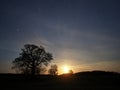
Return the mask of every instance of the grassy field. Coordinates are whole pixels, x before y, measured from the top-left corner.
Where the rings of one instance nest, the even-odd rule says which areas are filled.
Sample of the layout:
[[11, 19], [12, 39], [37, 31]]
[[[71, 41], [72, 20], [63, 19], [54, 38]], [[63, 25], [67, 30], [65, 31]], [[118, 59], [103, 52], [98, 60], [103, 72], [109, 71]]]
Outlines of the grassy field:
[[94, 71], [92, 72], [82, 72], [71, 75], [68, 74], [56, 76], [44, 75], [38, 75], [34, 77], [32, 77], [28, 75], [11, 74], [0, 74], [0, 81], [1, 85], [0, 85], [2, 89], [0, 90], [43, 90], [41, 89], [48, 90], [120, 90], [120, 74], [118, 73], [108, 72], [98, 71]]

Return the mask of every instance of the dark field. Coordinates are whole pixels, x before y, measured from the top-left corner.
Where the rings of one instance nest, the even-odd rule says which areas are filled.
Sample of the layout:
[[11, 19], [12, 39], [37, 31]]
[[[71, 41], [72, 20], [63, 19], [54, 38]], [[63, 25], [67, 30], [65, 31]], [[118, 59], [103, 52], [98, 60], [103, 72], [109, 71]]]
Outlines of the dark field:
[[0, 80], [1, 86], [0, 84], [1, 90], [120, 90], [120, 74], [118, 73], [108, 72], [98, 71], [94, 71], [92, 72], [83, 72], [77, 73], [73, 75], [64, 75], [56, 76], [44, 75], [40, 75], [33, 77], [32, 77], [28, 75], [9, 74], [0, 74]]

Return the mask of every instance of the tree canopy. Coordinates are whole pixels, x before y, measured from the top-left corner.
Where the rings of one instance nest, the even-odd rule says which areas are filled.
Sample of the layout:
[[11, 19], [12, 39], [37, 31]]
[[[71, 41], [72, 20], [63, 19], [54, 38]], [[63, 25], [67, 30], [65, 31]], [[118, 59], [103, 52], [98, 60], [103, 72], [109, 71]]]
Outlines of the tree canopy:
[[34, 75], [39, 73], [44, 70], [43, 66], [47, 66], [53, 58], [52, 54], [48, 52], [46, 52], [43, 46], [38, 46], [31, 44], [25, 44], [23, 49], [21, 49], [22, 51], [19, 56], [20, 57], [14, 58], [16, 59], [12, 62], [13, 66], [12, 69], [16, 69], [23, 73], [31, 74]]

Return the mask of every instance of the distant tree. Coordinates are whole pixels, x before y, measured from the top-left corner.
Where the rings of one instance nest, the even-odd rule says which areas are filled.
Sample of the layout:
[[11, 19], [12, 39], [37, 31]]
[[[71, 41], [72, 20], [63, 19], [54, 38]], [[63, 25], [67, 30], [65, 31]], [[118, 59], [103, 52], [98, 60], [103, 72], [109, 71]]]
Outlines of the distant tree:
[[14, 58], [16, 59], [12, 62], [13, 66], [12, 69], [16, 69], [23, 73], [35, 75], [35, 74], [39, 74], [41, 72], [45, 70], [46, 69], [42, 67], [45, 66], [47, 66], [52, 59], [53, 61], [53, 57], [51, 53], [45, 51], [44, 47], [40, 46], [41, 47], [31, 44], [26, 44], [22, 50], [21, 48], [22, 52], [21, 51], [20, 55], [18, 58]]
[[55, 63], [54, 65], [51, 65], [51, 67], [48, 72], [49, 72], [50, 75], [57, 75], [58, 73], [58, 67]]
[[71, 70], [69, 70], [69, 74], [73, 74], [73, 71]]

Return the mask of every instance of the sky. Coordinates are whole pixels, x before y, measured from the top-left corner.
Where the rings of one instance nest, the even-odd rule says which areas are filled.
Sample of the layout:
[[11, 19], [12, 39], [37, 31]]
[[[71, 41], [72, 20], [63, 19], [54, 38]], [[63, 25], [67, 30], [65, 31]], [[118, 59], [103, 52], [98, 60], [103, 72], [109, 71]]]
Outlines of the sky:
[[0, 0], [0, 73], [9, 73], [14, 72], [11, 70], [12, 62], [16, 57], [18, 57], [21, 50], [25, 44], [34, 44], [39, 46], [41, 45], [45, 47], [46, 51], [51, 52], [53, 55], [54, 61], [53, 59], [52, 64], [57, 64], [59, 68], [59, 73], [62, 73], [62, 67], [67, 64], [74, 72], [85, 71], [96, 70], [100, 70], [120, 72], [120, 0]]

